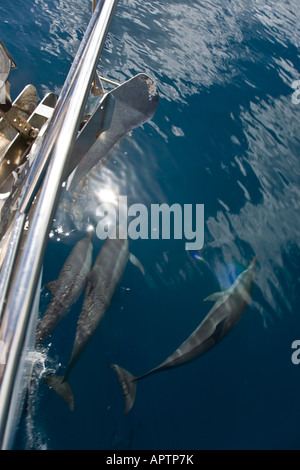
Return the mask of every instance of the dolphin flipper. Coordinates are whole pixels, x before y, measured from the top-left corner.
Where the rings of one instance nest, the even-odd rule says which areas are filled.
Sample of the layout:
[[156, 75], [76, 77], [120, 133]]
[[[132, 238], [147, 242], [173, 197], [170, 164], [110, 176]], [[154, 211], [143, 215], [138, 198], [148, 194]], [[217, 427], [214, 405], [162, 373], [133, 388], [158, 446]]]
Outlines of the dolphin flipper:
[[139, 268], [142, 274], [145, 275], [145, 272], [143, 267], [141, 263], [136, 256], [131, 253], [129, 253], [129, 258], [130, 262], [138, 268]]
[[137, 379], [129, 372], [125, 369], [115, 364], [111, 364], [111, 368], [115, 371], [118, 377], [122, 390], [125, 400], [125, 407], [124, 414], [128, 413], [131, 409], [134, 403], [136, 394]]
[[216, 292], [210, 295], [203, 300], [206, 301], [213, 301], [215, 302], [224, 300], [224, 297], [226, 297], [226, 291], [224, 292], [219, 291], [221, 292]]
[[64, 400], [68, 405], [71, 411], [75, 410], [74, 409], [74, 399], [71, 387], [70, 386], [63, 376], [53, 375], [48, 376], [44, 378], [45, 381], [49, 387], [54, 389], [59, 396], [64, 399]]

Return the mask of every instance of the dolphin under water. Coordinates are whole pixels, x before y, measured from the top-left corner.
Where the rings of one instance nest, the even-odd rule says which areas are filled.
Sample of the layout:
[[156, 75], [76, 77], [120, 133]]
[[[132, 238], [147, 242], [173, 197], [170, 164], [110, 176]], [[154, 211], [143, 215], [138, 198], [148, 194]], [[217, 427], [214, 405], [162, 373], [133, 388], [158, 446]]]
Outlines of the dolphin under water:
[[106, 312], [110, 305], [113, 296], [123, 274], [128, 259], [141, 270], [144, 276], [144, 270], [141, 264], [137, 258], [129, 252], [129, 244], [127, 239], [108, 238], [99, 253], [89, 275], [82, 310], [78, 320], [72, 355], [66, 372], [64, 376], [52, 375], [45, 377], [45, 382], [59, 394], [68, 404], [71, 411], [74, 409], [74, 397], [70, 386], [67, 381], [69, 374], [91, 338], [93, 336]]
[[93, 247], [91, 241], [91, 234], [78, 241], [71, 252], [64, 264], [57, 279], [48, 283], [45, 287], [51, 292], [52, 298], [48, 308], [37, 327], [36, 336], [36, 346], [42, 345], [64, 316], [67, 314], [71, 307], [79, 297], [85, 286], [87, 281], [87, 277], [90, 271], [92, 263], [92, 255]]
[[125, 399], [125, 414], [130, 411], [135, 401], [137, 381], [164, 370], [174, 368], [189, 362], [201, 356], [222, 340], [238, 321], [242, 315], [251, 298], [251, 293], [254, 281], [254, 268], [258, 257], [254, 258], [246, 270], [240, 274], [232, 286], [224, 292], [217, 292], [207, 297], [205, 300], [215, 301], [215, 304], [201, 323], [197, 328], [177, 350], [158, 366], [141, 376], [135, 377], [125, 369], [115, 364], [111, 365], [118, 377]]

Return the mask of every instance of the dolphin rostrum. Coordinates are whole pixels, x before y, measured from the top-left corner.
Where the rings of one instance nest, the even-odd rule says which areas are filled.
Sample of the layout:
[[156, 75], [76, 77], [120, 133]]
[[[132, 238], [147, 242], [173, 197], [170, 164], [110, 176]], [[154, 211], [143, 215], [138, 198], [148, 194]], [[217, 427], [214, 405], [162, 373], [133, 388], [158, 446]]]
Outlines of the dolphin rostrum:
[[36, 346], [42, 345], [61, 320], [68, 312], [80, 295], [87, 282], [87, 276], [90, 271], [92, 263], [92, 253], [93, 249], [91, 241], [91, 234], [78, 241], [71, 252], [64, 264], [57, 279], [48, 283], [45, 287], [51, 292], [52, 298], [48, 308], [37, 327], [36, 336]]
[[246, 270], [240, 274], [234, 283], [228, 290], [221, 292], [217, 292], [204, 299], [216, 302], [207, 315], [198, 327], [180, 347], [163, 362], [161, 364], [140, 377], [136, 377], [126, 370], [115, 364], [110, 365], [117, 374], [125, 399], [125, 413], [129, 412], [134, 404], [136, 392], [137, 381], [161, 371], [179, 366], [198, 358], [222, 340], [238, 321], [241, 317], [246, 307], [250, 301], [250, 297], [254, 280], [254, 268], [258, 257], [255, 257]]
[[89, 275], [82, 310], [78, 320], [72, 355], [66, 372], [64, 376], [52, 375], [45, 377], [45, 382], [59, 394], [67, 403], [71, 411], [74, 409], [74, 400], [71, 388], [67, 381], [70, 372], [98, 327], [107, 310], [110, 305], [112, 298], [122, 276], [128, 259], [135, 265], [145, 274], [142, 266], [138, 259], [129, 252], [129, 244], [127, 239], [108, 238], [99, 253]]

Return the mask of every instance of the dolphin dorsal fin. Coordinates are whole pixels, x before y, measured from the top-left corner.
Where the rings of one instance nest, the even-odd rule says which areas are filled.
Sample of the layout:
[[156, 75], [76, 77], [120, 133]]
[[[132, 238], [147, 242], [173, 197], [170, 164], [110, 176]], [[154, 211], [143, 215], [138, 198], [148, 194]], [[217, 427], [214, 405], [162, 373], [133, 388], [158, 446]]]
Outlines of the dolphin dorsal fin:
[[212, 301], [216, 302], [222, 300], [226, 295], [226, 293], [224, 292], [219, 291], [212, 294], [205, 298], [204, 301]]
[[48, 282], [45, 286], [45, 290], [46, 289], [53, 295], [51, 296], [55, 296], [58, 284], [57, 280], [56, 280]]
[[131, 253], [129, 253], [129, 258], [130, 262], [138, 268], [139, 268], [142, 274], [145, 275], [145, 272], [143, 267], [141, 263], [136, 256], [135, 256]]

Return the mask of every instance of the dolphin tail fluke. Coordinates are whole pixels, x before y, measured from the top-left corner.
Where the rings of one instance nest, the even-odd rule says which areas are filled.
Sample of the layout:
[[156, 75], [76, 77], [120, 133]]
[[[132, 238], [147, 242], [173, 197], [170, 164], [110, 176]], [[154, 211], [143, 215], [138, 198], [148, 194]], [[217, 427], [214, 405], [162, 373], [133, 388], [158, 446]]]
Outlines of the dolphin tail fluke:
[[125, 400], [125, 409], [124, 414], [128, 413], [131, 409], [134, 403], [136, 394], [137, 380], [132, 374], [125, 369], [115, 364], [112, 364], [111, 367], [116, 373], [118, 377], [122, 390]]
[[65, 379], [64, 376], [60, 376], [56, 375], [53, 374], [48, 376], [44, 379], [48, 386], [54, 390], [68, 405], [71, 411], [75, 410], [74, 409], [74, 399], [71, 387]]

